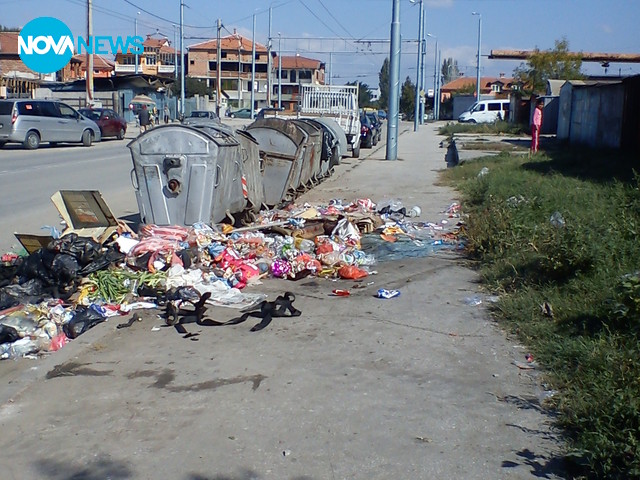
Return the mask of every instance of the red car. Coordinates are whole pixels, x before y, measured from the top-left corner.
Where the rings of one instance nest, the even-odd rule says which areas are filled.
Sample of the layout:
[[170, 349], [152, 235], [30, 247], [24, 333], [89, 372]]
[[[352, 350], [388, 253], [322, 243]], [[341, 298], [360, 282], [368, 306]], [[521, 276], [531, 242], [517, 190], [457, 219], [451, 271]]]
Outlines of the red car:
[[126, 121], [113, 110], [106, 108], [83, 108], [78, 110], [82, 115], [94, 121], [100, 129], [102, 138], [109, 137], [116, 137], [121, 140], [124, 139], [126, 131], [127, 125]]

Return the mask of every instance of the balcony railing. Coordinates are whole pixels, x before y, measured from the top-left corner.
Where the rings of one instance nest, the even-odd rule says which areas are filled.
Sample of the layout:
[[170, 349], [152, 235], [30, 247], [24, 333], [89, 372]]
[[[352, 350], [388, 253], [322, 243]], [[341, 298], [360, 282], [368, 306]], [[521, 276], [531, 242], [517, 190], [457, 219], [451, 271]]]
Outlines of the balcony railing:
[[[118, 73], [135, 73], [135, 65], [124, 65], [115, 63], [115, 72]], [[140, 72], [141, 68], [139, 68]]]
[[159, 65], [158, 68], [158, 72], [159, 74], [168, 73], [174, 73], [175, 71], [175, 66], [173, 65]]

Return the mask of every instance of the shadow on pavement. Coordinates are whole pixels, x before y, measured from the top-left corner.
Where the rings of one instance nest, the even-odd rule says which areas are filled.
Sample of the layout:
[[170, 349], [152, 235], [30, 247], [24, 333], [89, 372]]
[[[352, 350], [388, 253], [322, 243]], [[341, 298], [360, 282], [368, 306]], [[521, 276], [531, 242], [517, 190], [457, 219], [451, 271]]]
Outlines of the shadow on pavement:
[[36, 466], [40, 474], [39, 478], [43, 479], [64, 480], [102, 480], [106, 479], [117, 480], [135, 478], [134, 472], [123, 462], [103, 457], [95, 460], [84, 466], [75, 466], [66, 461], [51, 459], [44, 459], [36, 462]]

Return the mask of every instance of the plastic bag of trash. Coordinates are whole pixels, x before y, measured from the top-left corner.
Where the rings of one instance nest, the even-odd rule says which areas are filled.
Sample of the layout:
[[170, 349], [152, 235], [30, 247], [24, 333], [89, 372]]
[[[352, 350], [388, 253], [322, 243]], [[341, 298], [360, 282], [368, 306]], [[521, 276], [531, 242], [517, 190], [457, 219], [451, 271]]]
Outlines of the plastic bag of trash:
[[7, 343], [11, 343], [19, 339], [20, 337], [16, 329], [10, 326], [5, 325], [0, 323], [0, 344]]
[[77, 307], [74, 317], [70, 321], [63, 325], [63, 330], [66, 336], [71, 339], [74, 339], [96, 325], [105, 321], [106, 317], [96, 309], [89, 307]]
[[91, 262], [99, 256], [101, 248], [100, 244], [91, 238], [87, 237], [81, 237], [74, 233], [70, 233], [58, 239], [49, 242], [48, 249], [54, 252], [73, 256], [78, 262], [79, 264], [83, 266]]

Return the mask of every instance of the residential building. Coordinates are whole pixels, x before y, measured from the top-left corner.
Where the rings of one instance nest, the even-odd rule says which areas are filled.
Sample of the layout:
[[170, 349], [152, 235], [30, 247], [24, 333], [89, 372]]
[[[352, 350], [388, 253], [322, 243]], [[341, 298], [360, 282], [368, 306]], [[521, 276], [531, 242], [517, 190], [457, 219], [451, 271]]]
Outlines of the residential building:
[[138, 74], [151, 75], [162, 77], [170, 77], [175, 75], [176, 69], [176, 50], [171, 46], [171, 42], [165, 37], [156, 38], [152, 35], [147, 35], [145, 41], [143, 42], [144, 52], [138, 55], [131, 53], [123, 53], [119, 52], [115, 57], [115, 75], [128, 75], [136, 73], [136, 57], [138, 61]]
[[[507, 77], [502, 74], [498, 77], [481, 77], [480, 82], [480, 92], [481, 96], [491, 96], [497, 98], [508, 98], [510, 93], [521, 88], [521, 85], [513, 78]], [[466, 92], [475, 95], [476, 91], [476, 77], [471, 77], [461, 76], [441, 87], [441, 103], [452, 97], [454, 93]]]
[[18, 40], [19, 32], [0, 32], [0, 97], [10, 96], [30, 96], [33, 91], [37, 88], [41, 81], [48, 80], [54, 81], [56, 78], [56, 73], [48, 74], [39, 74], [29, 69], [22, 61], [19, 56], [18, 49]]
[[[79, 79], [85, 79], [86, 75], [86, 54], [73, 55], [68, 65], [58, 72], [58, 80], [64, 82], [73, 81]], [[101, 55], [95, 54], [93, 56], [93, 78], [110, 78], [114, 73], [115, 69], [115, 65], [113, 61], [108, 59]]]
[[287, 111], [295, 111], [300, 99], [301, 85], [315, 84], [320, 85], [324, 85], [325, 81], [325, 64], [321, 61], [300, 56], [300, 55], [293, 56], [282, 56], [282, 78], [278, 81], [279, 66], [277, 55], [273, 65], [275, 81], [273, 88], [272, 103], [277, 105], [279, 86], [281, 89], [281, 106]]
[[213, 90], [217, 90], [218, 59], [220, 63], [220, 80], [222, 93], [226, 97], [231, 108], [250, 108], [251, 96], [251, 88], [254, 90], [255, 108], [266, 106], [268, 85], [267, 79], [268, 65], [268, 54], [266, 46], [255, 43], [255, 85], [252, 85], [252, 59], [253, 44], [251, 40], [239, 34], [234, 29], [234, 33], [220, 39], [220, 60], [217, 52], [218, 44], [217, 39], [210, 40], [192, 45], [188, 47], [186, 71], [189, 77], [203, 80]]

